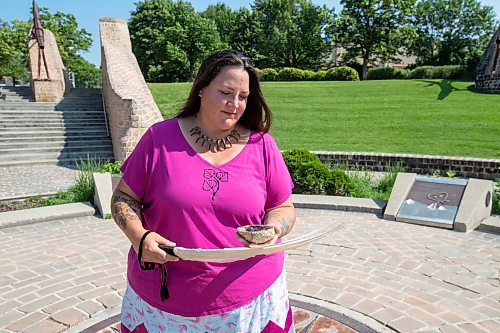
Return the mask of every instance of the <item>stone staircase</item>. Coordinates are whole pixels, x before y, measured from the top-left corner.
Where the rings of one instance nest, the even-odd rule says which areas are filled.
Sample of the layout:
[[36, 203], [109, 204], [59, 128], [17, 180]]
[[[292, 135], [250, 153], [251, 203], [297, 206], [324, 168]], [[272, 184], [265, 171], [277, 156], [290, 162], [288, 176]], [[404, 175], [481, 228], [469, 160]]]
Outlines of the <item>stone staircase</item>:
[[108, 134], [103, 108], [100, 90], [94, 89], [74, 88], [62, 101], [55, 103], [34, 103], [30, 87], [0, 87], [0, 166], [24, 165], [29, 164], [74, 164], [88, 158], [104, 161], [110, 161], [114, 159], [111, 139]]

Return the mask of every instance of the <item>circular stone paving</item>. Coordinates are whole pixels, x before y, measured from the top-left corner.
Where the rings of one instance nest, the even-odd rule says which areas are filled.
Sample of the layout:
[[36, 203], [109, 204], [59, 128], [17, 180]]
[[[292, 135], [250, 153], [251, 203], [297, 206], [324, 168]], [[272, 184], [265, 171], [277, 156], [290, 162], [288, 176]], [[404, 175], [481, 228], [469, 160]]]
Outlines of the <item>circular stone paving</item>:
[[[291, 300], [293, 311], [293, 318], [296, 330], [296, 333], [376, 333], [377, 331], [355, 320], [337, 312], [315, 305], [295, 300]], [[116, 333], [120, 332], [119, 314], [93, 326], [86, 329], [81, 333]]]

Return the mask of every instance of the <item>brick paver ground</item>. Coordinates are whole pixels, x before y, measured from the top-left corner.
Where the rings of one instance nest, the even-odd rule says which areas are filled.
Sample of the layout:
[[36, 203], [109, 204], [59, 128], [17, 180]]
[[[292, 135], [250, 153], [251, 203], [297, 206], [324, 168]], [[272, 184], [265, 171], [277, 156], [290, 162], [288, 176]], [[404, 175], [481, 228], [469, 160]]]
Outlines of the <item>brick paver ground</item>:
[[[291, 295], [302, 295], [336, 304], [362, 315], [368, 316], [399, 332], [500, 332], [500, 235], [475, 232], [467, 234], [421, 226], [385, 221], [372, 214], [299, 209], [297, 226], [290, 237], [327, 224], [345, 223], [341, 230], [303, 248], [289, 251], [287, 257], [288, 284]], [[0, 230], [0, 255], [2, 259], [0, 274], [0, 333], [15, 332], [60, 332], [103, 315], [108, 310], [118, 307], [125, 285], [125, 264], [128, 242], [112, 221], [91, 217], [85, 217], [14, 227]]]
[[28, 166], [4, 166], [0, 167], [0, 200], [6, 200], [16, 198], [21, 198], [31, 196], [52, 194], [66, 189], [75, 183], [78, 172], [77, 168], [73, 168], [55, 165], [38, 165], [35, 167], [27, 165]]

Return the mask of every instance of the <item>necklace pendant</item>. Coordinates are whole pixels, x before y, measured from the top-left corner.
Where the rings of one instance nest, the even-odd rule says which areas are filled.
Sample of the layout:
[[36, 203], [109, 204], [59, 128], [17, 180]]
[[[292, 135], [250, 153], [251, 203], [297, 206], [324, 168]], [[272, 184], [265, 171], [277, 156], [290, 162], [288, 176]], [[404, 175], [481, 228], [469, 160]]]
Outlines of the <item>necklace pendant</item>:
[[[190, 131], [190, 136], [196, 136], [195, 144], [199, 144], [202, 148], [206, 143], [208, 146], [208, 150], [213, 151], [220, 152], [232, 147], [233, 143], [237, 143], [241, 136], [239, 132], [234, 129], [227, 135], [221, 138], [217, 138], [215, 139], [211, 138], [205, 134], [199, 126], [194, 126]], [[198, 142], [201, 140], [201, 143]]]

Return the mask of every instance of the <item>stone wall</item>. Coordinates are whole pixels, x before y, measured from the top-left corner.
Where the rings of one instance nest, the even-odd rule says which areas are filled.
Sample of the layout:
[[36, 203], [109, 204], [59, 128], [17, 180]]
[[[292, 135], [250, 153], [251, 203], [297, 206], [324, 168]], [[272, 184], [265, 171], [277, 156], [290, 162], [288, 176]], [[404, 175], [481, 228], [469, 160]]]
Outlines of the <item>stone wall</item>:
[[31, 85], [35, 101], [38, 102], [59, 102], [69, 90], [71, 86], [67, 85], [68, 77], [59, 52], [55, 37], [50, 30], [44, 29], [44, 52], [50, 77], [49, 81], [47, 75], [42, 56], [40, 64], [41, 74], [38, 78], [39, 50], [38, 44], [35, 39], [28, 42], [29, 54], [29, 63], [31, 74]]
[[125, 160], [133, 149], [146, 130], [153, 124], [164, 120], [147, 86], [131, 48], [131, 42], [126, 21], [120, 19], [104, 17], [99, 19], [101, 43], [101, 58], [103, 93], [106, 109], [109, 119], [111, 135], [113, 143], [114, 154], [115, 160]]
[[312, 151], [325, 163], [332, 164], [346, 164], [352, 167], [356, 167], [374, 171], [386, 171], [387, 167], [399, 164], [405, 168], [407, 172], [411, 172], [419, 174], [433, 174], [438, 170], [444, 177], [447, 171], [451, 170], [458, 176], [470, 178], [478, 178], [492, 180], [500, 177], [500, 159], [490, 159], [459, 157], [424, 155], [400, 154], [376, 153]]
[[479, 75], [476, 77], [475, 84], [475, 89], [482, 92], [489, 93], [493, 93], [500, 94], [500, 74], [496, 75]]
[[500, 25], [499, 27], [491, 39], [476, 69], [475, 89], [482, 92], [491, 93], [500, 93], [500, 56], [497, 55], [497, 50], [500, 46]]

